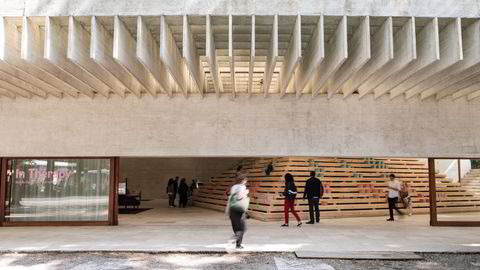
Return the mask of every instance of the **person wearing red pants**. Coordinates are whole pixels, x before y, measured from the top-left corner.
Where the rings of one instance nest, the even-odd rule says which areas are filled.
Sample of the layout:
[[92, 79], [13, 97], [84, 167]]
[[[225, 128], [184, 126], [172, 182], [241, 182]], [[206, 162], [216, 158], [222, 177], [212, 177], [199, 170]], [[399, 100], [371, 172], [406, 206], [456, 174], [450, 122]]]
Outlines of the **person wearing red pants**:
[[302, 223], [297, 213], [294, 208], [296, 196], [297, 194], [297, 189], [295, 185], [293, 176], [289, 173], [285, 174], [285, 188], [283, 194], [285, 198], [284, 207], [285, 223], [280, 226], [284, 227], [289, 226], [289, 211], [290, 209], [293, 215], [294, 215], [298, 222], [297, 227], [301, 227]]

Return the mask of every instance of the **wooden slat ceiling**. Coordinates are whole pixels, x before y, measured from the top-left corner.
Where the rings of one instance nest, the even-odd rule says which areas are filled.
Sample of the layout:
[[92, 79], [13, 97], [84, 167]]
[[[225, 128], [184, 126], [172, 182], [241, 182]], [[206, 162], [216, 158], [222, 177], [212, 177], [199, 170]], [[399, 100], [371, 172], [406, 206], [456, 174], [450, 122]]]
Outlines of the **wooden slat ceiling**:
[[463, 99], [472, 100], [480, 96], [480, 20], [454, 18], [304, 16], [187, 16], [104, 17], [83, 16], [77, 17], [2, 17], [0, 31], [0, 98], [13, 100], [33, 97], [54, 98], [86, 96], [135, 95], [139, 98], [146, 95], [231, 95], [249, 95], [253, 94], [310, 96], [323, 95], [361, 98], [367, 95], [382, 96], [428, 99]]

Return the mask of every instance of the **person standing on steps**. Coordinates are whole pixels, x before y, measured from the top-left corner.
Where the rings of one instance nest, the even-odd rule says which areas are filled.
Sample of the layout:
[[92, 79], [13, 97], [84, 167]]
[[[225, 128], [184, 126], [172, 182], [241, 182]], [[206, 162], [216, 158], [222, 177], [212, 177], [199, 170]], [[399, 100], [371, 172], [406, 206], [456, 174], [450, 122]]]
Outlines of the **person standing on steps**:
[[295, 185], [293, 176], [289, 173], [286, 173], [284, 177], [285, 179], [285, 188], [283, 194], [285, 198], [284, 205], [284, 213], [285, 223], [280, 226], [284, 227], [289, 226], [289, 211], [290, 209], [293, 215], [294, 215], [298, 222], [297, 227], [300, 227], [302, 224], [301, 220], [298, 215], [294, 208], [296, 196], [297, 194], [297, 189]]
[[320, 180], [316, 176], [316, 172], [311, 170], [310, 174], [310, 178], [306, 182], [304, 190], [303, 199], [308, 199], [309, 209], [310, 221], [306, 222], [306, 224], [315, 224], [314, 217], [314, 208], [315, 210], [315, 219], [318, 224], [320, 220], [319, 202], [323, 195], [324, 191], [323, 186]]
[[399, 195], [399, 193], [402, 189], [402, 185], [399, 181], [395, 179], [395, 175], [393, 173], [389, 175], [390, 179], [390, 180], [388, 184], [388, 200], [389, 212], [390, 218], [386, 220], [389, 221], [394, 221], [393, 213], [393, 209], [394, 209], [402, 216], [403, 216], [403, 212], [402, 212], [397, 208], [396, 203], [398, 199]]
[[247, 178], [244, 173], [236, 178], [236, 184], [231, 187], [228, 198], [226, 210], [226, 214], [229, 216], [234, 234], [231, 241], [235, 243], [237, 249], [243, 249], [242, 243], [244, 234], [246, 229], [245, 220], [250, 200], [248, 196], [249, 190], [246, 188]]

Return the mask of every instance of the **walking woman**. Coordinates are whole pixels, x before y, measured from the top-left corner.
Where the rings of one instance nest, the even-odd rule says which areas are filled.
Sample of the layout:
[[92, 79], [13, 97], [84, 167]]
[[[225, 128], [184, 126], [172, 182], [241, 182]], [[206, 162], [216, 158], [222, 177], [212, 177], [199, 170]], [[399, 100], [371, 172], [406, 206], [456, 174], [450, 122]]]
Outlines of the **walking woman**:
[[240, 175], [236, 178], [237, 183], [231, 187], [228, 199], [226, 211], [230, 218], [234, 235], [232, 241], [235, 242], [237, 249], [242, 249], [243, 236], [246, 229], [245, 223], [246, 213], [248, 209], [249, 201], [248, 195], [249, 191], [246, 187], [247, 179], [244, 174]]
[[302, 224], [301, 220], [298, 215], [294, 208], [296, 196], [297, 194], [297, 189], [295, 185], [293, 176], [289, 173], [288, 173], [284, 175], [285, 181], [285, 188], [283, 194], [285, 198], [284, 205], [284, 212], [285, 222], [282, 226], [284, 227], [289, 226], [289, 211], [290, 209], [293, 215], [294, 215], [298, 222], [297, 227], [300, 227]]
[[169, 207], [175, 207], [174, 202], [175, 197], [174, 196], [175, 192], [175, 188], [174, 186], [175, 184], [173, 179], [171, 178], [170, 178], [167, 185], [167, 189], [166, 190], [168, 195], [169, 201]]

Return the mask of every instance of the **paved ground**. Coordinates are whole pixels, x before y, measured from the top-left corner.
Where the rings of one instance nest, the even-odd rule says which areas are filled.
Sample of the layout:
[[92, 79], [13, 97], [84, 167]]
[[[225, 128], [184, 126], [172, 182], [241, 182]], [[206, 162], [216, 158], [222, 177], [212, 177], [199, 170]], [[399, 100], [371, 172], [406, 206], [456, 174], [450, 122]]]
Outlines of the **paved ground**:
[[32, 254], [12, 253], [0, 254], [0, 270], [54, 270], [67, 269], [71, 270], [138, 269], [226, 269], [298, 270], [369, 269], [377, 269], [381, 270], [392, 269], [433, 269], [437, 270], [480, 269], [480, 255], [476, 254], [420, 254], [423, 258], [422, 260], [406, 261], [383, 261], [361, 260], [326, 260], [298, 259], [291, 253], [266, 253], [202, 254], [170, 253], [153, 254], [149, 253], [95, 253], [86, 252], [82, 253], [36, 253]]
[[[134, 215], [120, 215], [120, 226], [74, 227], [0, 227], [0, 251], [145, 251], [196, 252], [224, 252], [227, 240], [232, 234], [228, 219], [220, 212], [192, 207], [185, 209], [162, 207]], [[394, 222], [385, 222], [386, 217], [331, 219], [323, 219], [320, 224], [298, 227], [280, 228], [281, 222], [267, 223], [248, 219], [248, 227], [244, 243], [246, 251], [255, 251], [270, 252], [274, 251], [291, 252], [299, 250], [308, 251], [398, 251], [433, 252], [480, 252], [480, 232], [479, 228], [457, 227], [429, 227], [428, 215], [407, 217]], [[150, 202], [152, 207], [157, 202]], [[149, 203], [145, 203], [147, 208]]]

